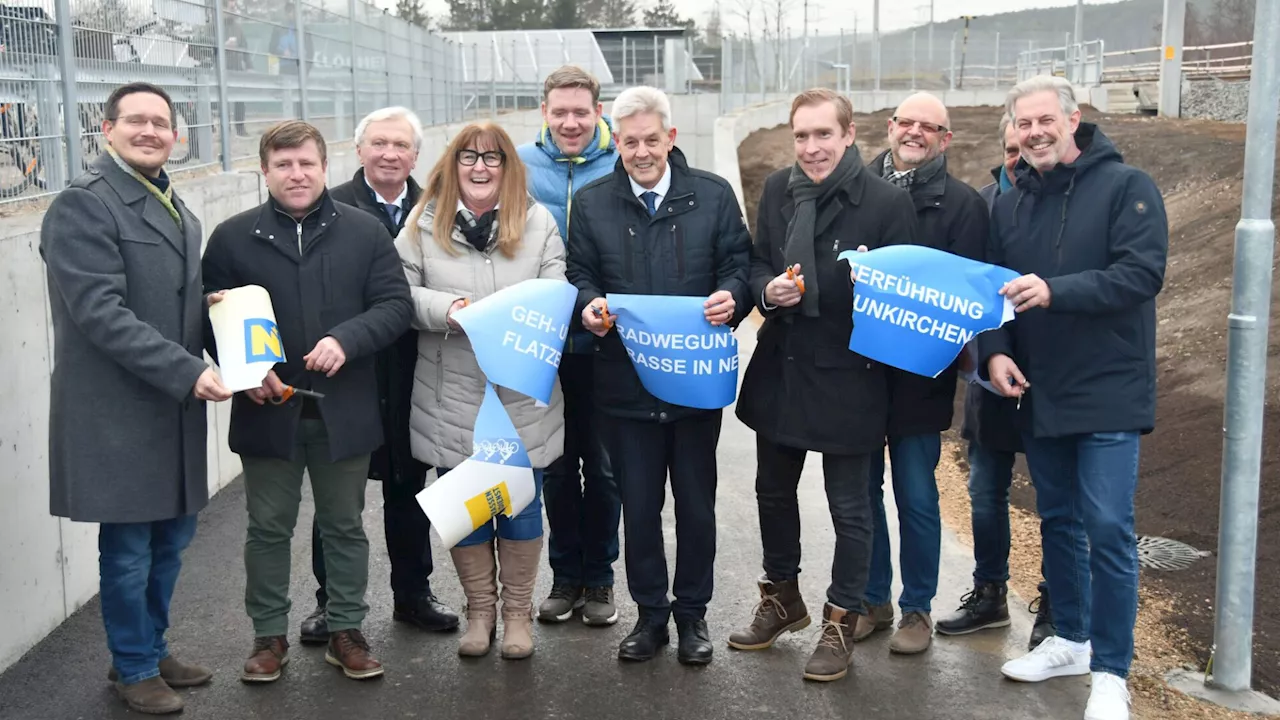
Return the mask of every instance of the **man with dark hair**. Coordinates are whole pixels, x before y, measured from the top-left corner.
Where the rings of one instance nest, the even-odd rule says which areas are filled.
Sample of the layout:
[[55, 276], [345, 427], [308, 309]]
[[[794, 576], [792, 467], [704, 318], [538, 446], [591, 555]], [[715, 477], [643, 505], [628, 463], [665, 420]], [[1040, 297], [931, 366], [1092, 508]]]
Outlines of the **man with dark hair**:
[[[548, 521], [548, 558], [553, 574], [552, 589], [537, 611], [540, 622], [566, 622], [578, 609], [586, 625], [607, 626], [616, 622], [613, 563], [618, 559], [621, 501], [605, 441], [604, 423], [608, 417], [596, 411], [593, 390], [593, 353], [596, 345], [590, 333], [576, 329], [567, 339], [559, 373], [565, 399], [565, 453], [545, 470], [543, 492]], [[544, 81], [543, 124], [536, 141], [517, 148], [528, 169], [529, 193], [552, 212], [569, 252], [573, 251], [568, 213], [576, 190], [613, 171], [618, 155], [599, 97], [600, 87], [597, 78], [577, 66], [568, 65], [551, 72]]]
[[[268, 372], [262, 386], [237, 395], [233, 402], [229, 445], [243, 460], [249, 523], [246, 545], [246, 609], [254, 624], [255, 643], [240, 677], [246, 682], [275, 682], [286, 663], [291, 541], [298, 512], [304, 471], [311, 479], [326, 568], [328, 647], [325, 660], [356, 680], [380, 676], [383, 671], [360, 630], [367, 608], [368, 542], [363, 529], [362, 513], [371, 452], [383, 443], [373, 355], [394, 342], [408, 328], [411, 310], [408, 286], [390, 235], [376, 217], [333, 201], [325, 187], [325, 142], [316, 127], [292, 120], [269, 129], [260, 140], [261, 167], [270, 195], [266, 204], [225, 221], [212, 233], [204, 259], [204, 286], [211, 293], [247, 285], [260, 285], [270, 293], [285, 359]], [[280, 400], [287, 386], [317, 393]]]
[[205, 402], [227, 400], [231, 395], [203, 359], [203, 300], [200, 262], [201, 226], [174, 191], [163, 167], [176, 141], [172, 102], [163, 89], [144, 83], [132, 83], [111, 92], [102, 129], [108, 150], [54, 199], [43, 221], [39, 250], [47, 265], [54, 345], [49, 432], [50, 513], [76, 522], [98, 522], [101, 608], [112, 665], [108, 676], [130, 708], [149, 715], [181, 712], [184, 700], [170, 688], [206, 684], [212, 672], [170, 656], [165, 639], [170, 602], [181, 567], [181, 554], [196, 532], [196, 513], [208, 503]]
[[821, 452], [828, 503], [836, 534], [835, 554], [818, 643], [803, 671], [807, 680], [832, 681], [845, 677], [851, 664], [854, 623], [862, 615], [872, 536], [872, 518], [868, 498], [868, 473], [874, 457], [882, 452], [888, 408], [886, 368], [849, 350], [853, 295], [848, 265], [837, 260], [841, 252], [912, 242], [916, 232], [913, 208], [908, 194], [887, 184], [862, 163], [856, 144], [852, 105], [847, 98], [825, 88], [803, 91], [792, 103], [790, 121], [795, 143], [795, 163], [768, 176], [759, 205], [750, 281], [752, 297], [765, 320], [744, 377], [736, 411], [740, 419], [757, 433], [757, 493], [765, 574], [759, 581], [760, 602], [748, 627], [730, 636], [729, 646], [741, 650], [769, 649], [780, 635], [807, 627], [811, 621], [799, 587], [801, 548], [797, 488], [808, 451]]
[[[393, 618], [432, 632], [457, 629], [460, 618], [433, 595], [429, 579], [433, 569], [430, 541], [430, 523], [415, 497], [424, 487], [429, 466], [414, 459], [410, 450], [410, 413], [414, 371], [418, 355], [418, 333], [410, 328], [394, 343], [376, 354], [375, 364], [385, 442], [371, 456], [369, 478], [382, 482], [384, 531], [390, 564], [393, 595]], [[362, 165], [351, 180], [330, 190], [334, 201], [357, 208], [378, 219], [393, 240], [403, 227], [422, 190], [410, 174], [415, 167], [423, 132], [417, 115], [402, 106], [376, 109], [358, 124], [355, 134], [356, 154]], [[325, 608], [327, 601], [324, 555], [318, 522], [312, 522], [312, 570], [317, 582], [317, 608], [301, 623], [300, 640], [305, 644], [325, 644], [329, 638]]]

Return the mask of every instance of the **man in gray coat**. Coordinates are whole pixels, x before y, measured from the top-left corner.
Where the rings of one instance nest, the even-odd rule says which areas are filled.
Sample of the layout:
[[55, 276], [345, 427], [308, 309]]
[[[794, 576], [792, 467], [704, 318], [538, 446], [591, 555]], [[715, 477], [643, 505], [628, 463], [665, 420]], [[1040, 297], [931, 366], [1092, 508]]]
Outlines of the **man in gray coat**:
[[231, 394], [203, 359], [202, 325], [205, 313], [200, 262], [201, 226], [174, 192], [164, 168], [176, 139], [174, 104], [164, 90], [141, 82], [118, 87], [106, 102], [103, 128], [108, 150], [52, 202], [42, 225], [40, 251], [47, 265], [55, 350], [51, 387], [50, 456], [50, 505], [53, 516], [99, 523], [101, 609], [113, 666], [108, 676], [131, 709], [150, 714], [179, 712], [183, 699], [171, 689], [208, 683], [212, 673], [169, 656], [165, 641], [169, 604], [181, 566], [181, 553], [195, 535], [196, 515], [208, 502], [205, 401], [225, 401]]

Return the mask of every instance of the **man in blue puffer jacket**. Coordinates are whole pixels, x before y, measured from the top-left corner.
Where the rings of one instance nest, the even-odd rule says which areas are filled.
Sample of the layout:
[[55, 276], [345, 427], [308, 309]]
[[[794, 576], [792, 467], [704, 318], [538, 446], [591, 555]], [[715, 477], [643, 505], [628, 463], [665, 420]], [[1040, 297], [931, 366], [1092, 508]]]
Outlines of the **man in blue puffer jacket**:
[[[537, 612], [540, 621], [563, 622], [580, 610], [586, 625], [609, 626], [618, 619], [613, 594], [613, 565], [619, 554], [620, 499], [601, 428], [604, 418], [595, 412], [592, 394], [594, 336], [579, 329], [568, 337], [560, 365], [560, 377], [565, 400], [565, 452], [544, 473], [544, 499], [549, 525], [548, 552], [554, 587]], [[613, 170], [618, 156], [599, 98], [600, 84], [593, 75], [575, 66], [565, 66], [554, 71], [544, 80], [543, 125], [536, 141], [518, 147], [519, 156], [528, 168], [530, 194], [553, 213], [567, 247], [572, 230], [567, 220], [575, 191]]]

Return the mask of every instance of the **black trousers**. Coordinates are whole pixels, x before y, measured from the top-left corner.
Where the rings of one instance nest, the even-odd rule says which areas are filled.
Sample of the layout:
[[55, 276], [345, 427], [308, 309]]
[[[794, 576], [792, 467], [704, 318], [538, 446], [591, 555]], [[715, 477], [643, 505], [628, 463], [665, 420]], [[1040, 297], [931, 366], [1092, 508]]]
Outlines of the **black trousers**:
[[[610, 422], [614, 470], [622, 497], [626, 575], [630, 592], [643, 618], [653, 624], [664, 625], [673, 614], [677, 620], [703, 618], [713, 592], [713, 571], [716, 546], [715, 500], [717, 484], [716, 452], [722, 421], [722, 411], [716, 409], [668, 423], [613, 418]], [[668, 473], [675, 504], [677, 552], [673, 591], [675, 602], [668, 599], [668, 574], [661, 515], [665, 502]]]
[[[836, 536], [836, 544], [827, 597], [830, 603], [847, 610], [861, 612], [870, 566], [873, 523], [869, 499], [869, 480], [870, 454], [844, 455], [822, 454], [822, 461], [827, 498]], [[794, 580], [800, 574], [801, 551], [801, 529], [797, 490], [807, 451], [776, 444], [757, 435], [757, 453], [758, 467], [756, 487], [763, 552], [764, 572], [771, 582]]]
[[[405, 473], [411, 478], [408, 482], [382, 481], [384, 504], [384, 531], [391, 567], [391, 584], [395, 602], [410, 602], [414, 596], [430, 592], [429, 578], [433, 570], [433, 562], [430, 544], [430, 522], [414, 497], [425, 487], [426, 471], [419, 473]], [[327, 605], [326, 580], [323, 552], [318, 527], [313, 520], [312, 535], [312, 570], [318, 584], [316, 595], [318, 606]]]

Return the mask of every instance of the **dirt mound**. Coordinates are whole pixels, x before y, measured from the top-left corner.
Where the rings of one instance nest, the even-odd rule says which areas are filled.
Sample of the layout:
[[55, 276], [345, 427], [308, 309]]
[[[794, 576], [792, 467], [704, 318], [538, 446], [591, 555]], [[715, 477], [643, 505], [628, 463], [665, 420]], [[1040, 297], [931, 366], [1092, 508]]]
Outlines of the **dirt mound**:
[[[1104, 116], [1086, 108], [1086, 120], [1097, 123], [1119, 148], [1127, 162], [1148, 172], [1163, 192], [1170, 224], [1170, 251], [1164, 288], [1158, 300], [1157, 356], [1159, 369], [1156, 431], [1143, 439], [1140, 481], [1136, 501], [1138, 533], [1178, 539], [1202, 550], [1216, 551], [1223, 433], [1226, 354], [1226, 317], [1229, 311], [1234, 250], [1234, 228], [1240, 214], [1245, 126], [1204, 121], [1172, 121], [1132, 116]], [[1280, 604], [1270, 602], [1280, 588], [1280, 484], [1274, 480], [1280, 465], [1280, 443], [1269, 442], [1264, 447], [1258, 552], [1254, 674], [1256, 686], [1272, 695], [1280, 694]], [[1174, 597], [1173, 622], [1190, 633], [1193, 653], [1204, 667], [1212, 641], [1217, 556], [1183, 571], [1164, 573], [1143, 571], [1142, 583], [1154, 583]], [[1001, 149], [996, 134], [1001, 108], [965, 108], [952, 111], [953, 142], [948, 153], [950, 172], [977, 188], [991, 181], [989, 169], [1000, 162]], [[794, 161], [789, 127], [782, 126], [750, 135], [738, 150], [747, 209], [754, 229], [756, 208], [765, 175]], [[889, 112], [857, 116], [857, 142], [865, 161], [884, 149]], [[1280, 386], [1276, 357], [1280, 354], [1279, 308], [1271, 317], [1267, 398], [1275, 398]], [[1014, 503], [1034, 512], [1034, 498], [1025, 483], [1013, 493]], [[1272, 402], [1266, 409], [1265, 429], [1273, 434], [1280, 419], [1280, 409]]]

